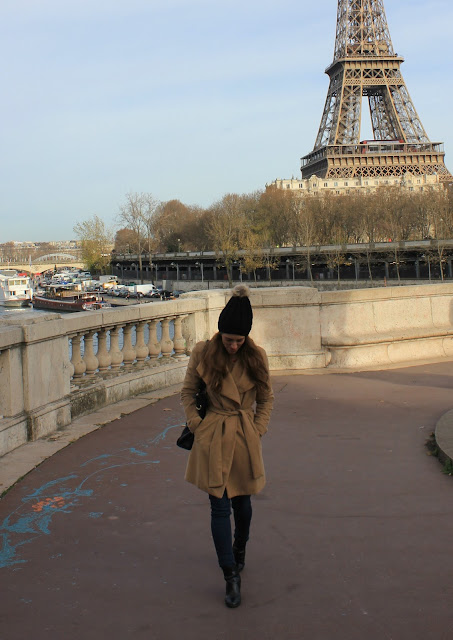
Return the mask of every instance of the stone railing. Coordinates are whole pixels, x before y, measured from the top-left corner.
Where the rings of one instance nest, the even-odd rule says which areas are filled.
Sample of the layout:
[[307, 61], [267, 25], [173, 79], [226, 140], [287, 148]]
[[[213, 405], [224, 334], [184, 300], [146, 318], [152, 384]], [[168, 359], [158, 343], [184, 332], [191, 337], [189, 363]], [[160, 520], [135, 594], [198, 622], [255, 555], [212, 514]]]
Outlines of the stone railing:
[[433, 361], [453, 357], [453, 284], [440, 284], [408, 287], [391, 287], [387, 288], [321, 293], [320, 315], [322, 346], [330, 352], [329, 368], [363, 368], [392, 366], [399, 363], [427, 360]]
[[[70, 423], [73, 418], [128, 397], [181, 382], [183, 378], [190, 349], [199, 338], [196, 325], [203, 327], [204, 301], [189, 300], [185, 301], [158, 302], [104, 310], [63, 315], [54, 313], [6, 313], [0, 321], [0, 455], [24, 443], [44, 436]], [[194, 316], [195, 311], [200, 315], [196, 323]]]
[[[174, 301], [139, 304], [121, 308], [72, 314], [8, 313], [0, 318], [0, 456], [30, 440], [35, 440], [69, 424], [73, 418], [132, 396], [177, 384], [183, 380], [189, 354], [196, 342], [207, 339], [216, 332], [219, 313], [229, 296], [228, 291], [216, 290], [189, 293]], [[316, 288], [302, 287], [252, 289], [251, 298], [254, 311], [254, 319], [251, 337], [267, 351], [271, 371], [334, 368], [356, 368], [385, 367], [401, 362], [412, 362], [453, 357], [453, 284], [330, 292], [319, 292]]]

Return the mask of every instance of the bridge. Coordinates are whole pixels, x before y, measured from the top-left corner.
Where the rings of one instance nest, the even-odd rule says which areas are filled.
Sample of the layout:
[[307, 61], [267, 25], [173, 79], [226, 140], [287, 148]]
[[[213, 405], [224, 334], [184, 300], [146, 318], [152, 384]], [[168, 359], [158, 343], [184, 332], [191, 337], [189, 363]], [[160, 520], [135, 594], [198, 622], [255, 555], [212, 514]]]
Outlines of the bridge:
[[[243, 578], [241, 609], [227, 613], [223, 604], [223, 582], [209, 535], [208, 498], [183, 480], [187, 454], [174, 445], [184, 419], [178, 393], [193, 343], [211, 334], [227, 295], [223, 292], [193, 293], [180, 299], [90, 313], [16, 320], [11, 316], [0, 324], [0, 383], [6, 390], [0, 419], [2, 442], [13, 439], [11, 428], [20, 410], [21, 390], [27, 388], [25, 434], [37, 441], [17, 447], [1, 459], [0, 483], [26, 475], [0, 501], [0, 570], [8, 587], [0, 605], [5, 638], [68, 638], [92, 638], [107, 637], [117, 640], [134, 637], [198, 639], [216, 637], [220, 618], [229, 637], [337, 639], [444, 638], [451, 621], [450, 554], [453, 519], [450, 508], [452, 479], [442, 475], [438, 461], [427, 456], [424, 441], [451, 409], [453, 284], [323, 293], [302, 287], [252, 291], [255, 320], [252, 336], [268, 350], [276, 399], [270, 429], [262, 441], [269, 485], [254, 500], [254, 518]], [[60, 412], [60, 429], [51, 433], [50, 413]], [[16, 393], [7, 388], [10, 376]]]
[[51, 268], [57, 267], [57, 269], [68, 266], [72, 267], [83, 268], [84, 264], [79, 255], [75, 255], [67, 253], [55, 252], [34, 258], [31, 262], [4, 262], [0, 263], [0, 270], [14, 269], [18, 271], [23, 271], [31, 274], [35, 274]]
[[[184, 375], [189, 353], [197, 341], [207, 339], [217, 331], [217, 318], [228, 297], [228, 292], [219, 289], [189, 293], [173, 301], [161, 301], [69, 315], [25, 313], [2, 316], [0, 327], [0, 456], [27, 442], [44, 437], [69, 424], [79, 416], [140, 393], [180, 383]], [[434, 361], [453, 358], [453, 284], [437, 284], [323, 292], [311, 287], [284, 287], [252, 288], [251, 298], [255, 316], [252, 337], [267, 350], [271, 370], [300, 372], [309, 369], [349, 370], [354, 368], [387, 367], [423, 359]]]

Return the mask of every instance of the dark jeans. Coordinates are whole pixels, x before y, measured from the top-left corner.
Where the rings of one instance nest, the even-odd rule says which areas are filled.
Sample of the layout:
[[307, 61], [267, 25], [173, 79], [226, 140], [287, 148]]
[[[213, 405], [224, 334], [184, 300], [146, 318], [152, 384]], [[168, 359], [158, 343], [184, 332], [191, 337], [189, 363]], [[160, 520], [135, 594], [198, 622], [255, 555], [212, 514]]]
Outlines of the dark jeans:
[[230, 519], [231, 511], [231, 506], [233, 509], [235, 526], [234, 535], [235, 543], [240, 547], [244, 547], [249, 538], [249, 533], [252, 516], [252, 509], [250, 495], [237, 496], [229, 500], [226, 490], [223, 497], [219, 498], [209, 495], [211, 506], [211, 530], [217, 554], [219, 565], [222, 567], [229, 567], [234, 565], [235, 561], [232, 548], [232, 535]]

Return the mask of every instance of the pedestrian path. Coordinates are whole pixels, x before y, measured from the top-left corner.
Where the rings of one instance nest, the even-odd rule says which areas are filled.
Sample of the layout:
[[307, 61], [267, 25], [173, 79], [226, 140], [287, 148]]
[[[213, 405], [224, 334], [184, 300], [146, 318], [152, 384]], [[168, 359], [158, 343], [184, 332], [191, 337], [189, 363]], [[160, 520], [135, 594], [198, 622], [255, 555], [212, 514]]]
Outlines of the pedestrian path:
[[451, 576], [451, 541], [453, 537], [453, 478], [443, 474], [439, 461], [427, 455], [425, 443], [440, 417], [453, 408], [453, 362], [382, 371], [317, 375], [275, 375], [273, 381], [276, 399], [270, 429], [263, 442], [268, 482], [264, 491], [253, 499], [254, 517], [243, 577], [243, 603], [236, 611], [223, 605], [224, 584], [210, 537], [208, 496], [183, 481], [187, 453], [174, 445], [183, 417], [179, 396], [145, 398], [140, 408], [99, 428], [48, 458], [10, 489], [0, 502], [1, 565], [0, 638], [7, 640], [100, 640], [174, 640], [334, 640], [446, 640], [451, 634], [453, 591]]

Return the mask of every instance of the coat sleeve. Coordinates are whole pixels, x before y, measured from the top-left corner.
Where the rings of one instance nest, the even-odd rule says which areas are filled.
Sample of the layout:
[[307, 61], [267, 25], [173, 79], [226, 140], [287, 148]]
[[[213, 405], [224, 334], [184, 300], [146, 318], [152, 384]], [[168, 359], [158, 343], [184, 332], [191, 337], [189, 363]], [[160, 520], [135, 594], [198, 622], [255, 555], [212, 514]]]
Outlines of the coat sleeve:
[[274, 396], [270, 380], [269, 367], [267, 355], [263, 349], [260, 350], [263, 357], [267, 374], [267, 382], [265, 388], [261, 392], [257, 392], [256, 401], [256, 406], [254, 423], [261, 436], [267, 432], [271, 413], [273, 405]]
[[195, 347], [190, 357], [186, 373], [181, 391], [181, 398], [185, 414], [188, 427], [193, 433], [202, 420], [197, 412], [195, 400], [195, 395], [198, 391], [199, 385], [201, 379], [196, 369], [200, 361], [203, 347], [205, 343], [198, 343]]

